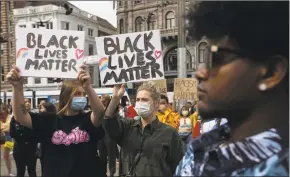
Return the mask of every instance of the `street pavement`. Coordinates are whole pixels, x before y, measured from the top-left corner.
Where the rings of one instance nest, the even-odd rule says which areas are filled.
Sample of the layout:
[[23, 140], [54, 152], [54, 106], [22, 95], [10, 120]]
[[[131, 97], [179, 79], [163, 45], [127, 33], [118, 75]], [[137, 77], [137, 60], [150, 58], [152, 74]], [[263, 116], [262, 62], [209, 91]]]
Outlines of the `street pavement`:
[[[2, 157], [3, 157], [2, 154], [2, 149], [1, 151], [1, 162], [0, 160], [1, 167], [0, 176], [3, 177], [9, 176], [5, 163], [4, 159]], [[13, 155], [10, 155], [12, 162], [12, 174], [16, 175], [16, 167], [13, 157]], [[37, 166], [36, 170], [37, 176], [41, 176], [41, 167], [39, 159], [37, 161]], [[116, 176], [117, 176], [119, 168], [119, 167], [117, 162], [116, 169], [117, 167], [116, 171], [117, 171], [115, 175]], [[28, 176], [27, 171], [25, 175], [26, 176]], [[109, 172], [109, 168], [108, 170], [107, 168], [107, 172]], [[109, 177], [109, 173], [107, 174]]]

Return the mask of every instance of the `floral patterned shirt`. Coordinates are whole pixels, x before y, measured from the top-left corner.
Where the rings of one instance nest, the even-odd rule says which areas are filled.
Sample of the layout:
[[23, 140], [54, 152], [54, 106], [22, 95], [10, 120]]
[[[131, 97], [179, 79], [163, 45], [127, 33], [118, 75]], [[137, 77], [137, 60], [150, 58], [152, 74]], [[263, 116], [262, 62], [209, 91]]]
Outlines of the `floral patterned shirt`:
[[228, 125], [224, 125], [216, 129], [202, 135], [187, 146], [187, 152], [176, 169], [175, 176], [289, 176], [289, 148], [283, 148], [281, 144], [282, 140], [276, 129], [272, 129], [247, 138], [241, 141], [225, 144], [222, 143], [229, 137], [230, 131]]

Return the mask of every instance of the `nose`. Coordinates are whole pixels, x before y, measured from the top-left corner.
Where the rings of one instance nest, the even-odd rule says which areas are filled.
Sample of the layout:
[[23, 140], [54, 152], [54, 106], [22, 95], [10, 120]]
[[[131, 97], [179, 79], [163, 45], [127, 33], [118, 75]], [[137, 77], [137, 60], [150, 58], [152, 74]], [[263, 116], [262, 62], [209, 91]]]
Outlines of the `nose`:
[[208, 77], [208, 69], [205, 63], [201, 63], [203, 64], [199, 64], [197, 68], [197, 71], [195, 73], [195, 77], [199, 82], [207, 79]]

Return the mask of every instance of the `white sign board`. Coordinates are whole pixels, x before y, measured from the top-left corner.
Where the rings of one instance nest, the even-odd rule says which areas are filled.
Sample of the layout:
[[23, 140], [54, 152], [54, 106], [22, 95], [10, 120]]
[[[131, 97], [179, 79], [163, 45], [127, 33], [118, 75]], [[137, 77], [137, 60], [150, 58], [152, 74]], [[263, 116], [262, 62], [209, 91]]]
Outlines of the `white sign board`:
[[99, 57], [98, 61], [101, 80], [102, 85], [112, 85], [122, 83], [135, 82], [139, 82], [153, 80], [157, 80], [164, 79], [163, 57], [161, 43], [160, 30], [152, 30], [154, 31], [149, 31], [116, 35], [100, 37], [96, 37], [97, 56]]
[[77, 73], [79, 69], [79, 66], [83, 63], [85, 35], [84, 31], [51, 30], [44, 29], [24, 28], [16, 28], [16, 64], [21, 72], [21, 76], [43, 77], [54, 78], [77, 78]]

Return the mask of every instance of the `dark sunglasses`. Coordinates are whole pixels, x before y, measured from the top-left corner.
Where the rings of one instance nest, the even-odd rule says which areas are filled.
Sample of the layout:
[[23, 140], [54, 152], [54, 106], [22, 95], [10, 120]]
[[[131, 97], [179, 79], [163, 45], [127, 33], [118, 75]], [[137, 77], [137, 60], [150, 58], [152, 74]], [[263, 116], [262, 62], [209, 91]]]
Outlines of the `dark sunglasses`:
[[236, 49], [232, 49], [220, 47], [216, 45], [208, 45], [205, 50], [205, 54], [204, 52], [205, 57], [205, 61], [203, 63], [208, 67], [206, 68], [211, 68], [229, 63], [242, 57], [246, 57], [251, 56], [245, 52], [241, 50]]

